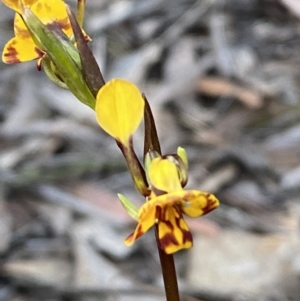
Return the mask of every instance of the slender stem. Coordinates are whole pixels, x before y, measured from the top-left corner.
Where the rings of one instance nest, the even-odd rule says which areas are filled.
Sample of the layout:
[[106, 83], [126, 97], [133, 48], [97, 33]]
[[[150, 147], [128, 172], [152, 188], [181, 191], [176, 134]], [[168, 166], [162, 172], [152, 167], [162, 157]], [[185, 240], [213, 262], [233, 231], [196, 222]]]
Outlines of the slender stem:
[[156, 224], [155, 228], [155, 232], [158, 249], [161, 265], [162, 271], [165, 290], [166, 298], [167, 301], [180, 301], [179, 294], [177, 279], [175, 267], [173, 254], [167, 254], [161, 249], [159, 245], [158, 232], [158, 227]]
[[119, 141], [117, 139], [116, 142], [118, 146], [122, 152], [127, 164], [127, 165], [135, 186], [137, 190], [138, 190], [140, 194], [146, 197], [150, 195], [150, 190], [148, 189], [148, 185], [144, 169], [141, 164], [136, 155], [133, 148], [132, 142], [132, 138], [130, 138], [128, 145], [123, 144]]

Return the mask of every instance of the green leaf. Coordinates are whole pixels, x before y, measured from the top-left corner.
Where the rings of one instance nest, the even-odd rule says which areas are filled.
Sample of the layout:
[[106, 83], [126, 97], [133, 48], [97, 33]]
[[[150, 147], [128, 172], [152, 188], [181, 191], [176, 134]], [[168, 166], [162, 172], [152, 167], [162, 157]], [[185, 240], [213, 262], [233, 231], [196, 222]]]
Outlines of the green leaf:
[[118, 198], [119, 198], [124, 208], [130, 216], [134, 219], [138, 221], [138, 213], [139, 209], [128, 200], [124, 195], [120, 194], [118, 194]]

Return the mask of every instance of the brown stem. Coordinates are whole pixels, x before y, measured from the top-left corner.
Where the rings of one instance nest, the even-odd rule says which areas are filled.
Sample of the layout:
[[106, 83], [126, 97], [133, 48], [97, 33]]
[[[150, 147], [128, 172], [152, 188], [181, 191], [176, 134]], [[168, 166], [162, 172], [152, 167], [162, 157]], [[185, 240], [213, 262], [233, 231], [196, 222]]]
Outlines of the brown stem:
[[[175, 269], [174, 258], [172, 254], [166, 254], [160, 247], [158, 232], [158, 227], [159, 226], [155, 225], [155, 232], [157, 244], [161, 265], [164, 283], [166, 298], [167, 301], [180, 301], [179, 297], [179, 293], [177, 281], [176, 271]], [[144, 157], [150, 150], [150, 157], [152, 152], [161, 154], [161, 150], [156, 128], [155, 123], [151, 109], [149, 104], [145, 95], [143, 95], [145, 102], [144, 118], [145, 130], [144, 153]]]
[[180, 301], [177, 280], [173, 254], [167, 254], [160, 248], [158, 234], [158, 227], [156, 224], [155, 228], [155, 232], [158, 249], [161, 265], [162, 271], [165, 290], [166, 298], [167, 301]]

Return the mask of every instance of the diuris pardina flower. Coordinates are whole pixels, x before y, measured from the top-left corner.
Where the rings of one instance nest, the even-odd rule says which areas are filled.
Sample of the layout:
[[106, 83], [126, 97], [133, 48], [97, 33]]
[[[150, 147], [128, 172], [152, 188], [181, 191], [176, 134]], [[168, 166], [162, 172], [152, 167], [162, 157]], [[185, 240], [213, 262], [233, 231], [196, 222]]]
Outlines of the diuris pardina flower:
[[45, 52], [36, 42], [32, 37], [22, 17], [22, 6], [29, 7], [33, 14], [34, 14], [38, 17], [40, 21], [50, 29], [56, 27], [60, 28], [68, 38], [73, 37], [73, 31], [69, 20], [64, 1], [60, 0], [2, 0], [6, 5], [17, 12], [14, 21], [14, 29], [15, 37], [8, 41], [4, 47], [2, 57], [3, 62], [9, 64], [29, 61], [38, 59], [37, 65], [40, 69], [41, 61], [45, 54]]
[[[132, 147], [132, 136], [138, 127], [143, 117], [144, 110], [151, 110], [137, 87], [131, 83], [120, 79], [114, 79], [103, 86], [98, 93], [95, 109], [99, 125], [110, 135], [115, 138], [125, 158], [136, 187], [142, 195], [146, 197], [147, 201], [139, 210], [123, 196], [119, 195], [120, 200], [129, 214], [139, 222], [135, 231], [125, 239], [125, 245], [131, 245], [154, 225], [158, 224], [158, 238], [161, 249], [170, 254], [186, 248], [192, 247], [192, 236], [182, 214], [194, 217], [198, 217], [205, 214], [218, 207], [219, 201], [213, 194], [196, 190], [183, 190], [187, 180], [187, 158], [184, 149], [180, 148], [177, 155], [160, 156], [157, 149], [149, 149], [145, 159], [146, 171], [141, 167]], [[154, 120], [151, 129], [149, 139], [157, 139], [153, 131], [155, 127]], [[155, 145], [151, 141], [150, 145]]]
[[181, 185], [178, 170], [175, 164], [167, 159], [156, 157], [150, 164], [148, 174], [150, 184], [151, 192], [147, 202], [139, 209], [138, 216], [138, 224], [134, 232], [125, 239], [125, 245], [131, 245], [141, 236], [151, 228], [154, 224], [158, 224], [158, 236], [161, 248], [168, 254], [176, 252], [180, 250], [192, 247], [192, 236], [186, 223], [183, 218], [183, 214], [193, 217], [198, 217], [206, 214], [220, 205], [218, 199], [213, 195], [206, 192], [195, 190], [184, 190]]

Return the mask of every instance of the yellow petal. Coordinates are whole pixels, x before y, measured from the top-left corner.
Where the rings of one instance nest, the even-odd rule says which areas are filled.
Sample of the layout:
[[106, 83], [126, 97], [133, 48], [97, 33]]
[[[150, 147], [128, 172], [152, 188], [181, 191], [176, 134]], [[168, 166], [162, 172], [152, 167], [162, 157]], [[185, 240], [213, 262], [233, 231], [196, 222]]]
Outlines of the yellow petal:
[[[180, 203], [183, 198], [186, 194], [185, 190], [177, 193], [165, 194], [158, 197], [155, 197], [149, 201], [143, 204], [139, 210], [138, 218], [139, 222], [134, 232], [128, 236], [125, 240], [125, 244], [129, 246], [133, 244], [137, 238], [141, 236], [152, 227], [159, 218], [156, 217], [162, 209], [171, 205], [170, 207], [175, 204]], [[168, 219], [168, 211], [166, 211], [166, 215], [165, 219]]]
[[133, 244], [137, 238], [141, 236], [158, 221], [159, 232], [159, 236], [161, 247], [168, 254], [173, 253], [179, 250], [192, 247], [192, 237], [187, 225], [182, 217], [182, 213], [185, 213], [192, 217], [196, 217], [205, 214], [214, 209], [219, 205], [219, 201], [214, 195], [196, 190], [182, 190], [154, 197], [140, 208], [138, 216], [139, 220], [138, 224], [134, 232], [125, 239], [125, 244], [129, 246]]
[[[21, 9], [19, 5], [19, 0], [2, 0], [2, 2], [10, 8], [20, 13], [21, 11]], [[30, 7], [36, 2], [39, 0], [22, 0], [22, 3], [27, 6]]]
[[[45, 24], [51, 27], [52, 23], [57, 23], [59, 27], [63, 30], [65, 34], [69, 37], [73, 36], [73, 31], [67, 14], [64, 2], [60, 0], [53, 0], [49, 1], [41, 0], [32, 6], [32, 12]], [[21, 16], [17, 12], [14, 21], [14, 31], [16, 36], [29, 37], [30, 33], [27, 28]], [[91, 41], [91, 39], [83, 29], [82, 31], [87, 42]], [[55, 5], [50, 7], [51, 2], [55, 2]]]
[[15, 36], [17, 36], [25, 38], [29, 38], [31, 37], [30, 33], [27, 28], [20, 14], [16, 13], [15, 15], [14, 22], [14, 30]]
[[219, 206], [219, 200], [212, 194], [204, 192], [198, 191], [190, 191], [190, 192], [183, 200], [180, 205], [181, 206], [181, 210], [186, 214], [192, 217], [197, 217], [208, 213], [213, 210]]
[[140, 208], [139, 213], [139, 221], [137, 226], [134, 232], [127, 237], [124, 242], [128, 246], [132, 245], [135, 241], [137, 239], [150, 229], [155, 223], [156, 221], [156, 207], [150, 205], [150, 202], [147, 202]]
[[28, 61], [42, 57], [44, 54], [40, 49], [36, 47], [36, 46], [31, 38], [24, 39], [20, 37], [16, 37], [8, 41], [8, 42], [4, 47], [2, 55], [2, 59], [4, 63], [10, 64], [15, 63]]
[[[73, 34], [72, 28], [67, 14], [65, 3], [61, 0], [40, 0], [32, 5], [31, 9], [34, 14], [40, 19], [43, 24], [48, 25], [51, 29], [51, 25], [55, 23], [61, 28], [68, 37], [72, 36]], [[14, 31], [16, 36], [20, 36], [24, 37], [31, 36], [23, 20], [19, 14], [16, 14], [14, 22]], [[86, 34], [84, 31], [84, 34], [87, 40], [91, 40]]]
[[159, 221], [158, 224], [158, 234], [160, 243], [160, 247], [164, 250], [165, 253], [170, 254], [174, 253], [182, 249], [191, 248], [193, 244], [192, 236], [185, 221], [184, 220], [180, 211], [176, 206], [168, 206], [158, 211], [157, 217]]
[[150, 210], [151, 207], [158, 207], [162, 208], [172, 206], [177, 206], [184, 213], [192, 217], [198, 217], [202, 215], [206, 214], [219, 206], [219, 202], [217, 198], [212, 194], [196, 190], [181, 190], [161, 195], [153, 198], [142, 206], [141, 208], [145, 207], [145, 210]]
[[175, 164], [166, 159], [163, 159], [158, 157], [158, 158], [153, 159], [149, 167], [149, 178], [152, 185], [153, 186], [157, 189], [165, 192], [169, 192], [178, 191], [182, 189], [178, 174], [177, 168]]
[[51, 24], [57, 23], [59, 26], [65, 33], [69, 38], [73, 33], [71, 25], [67, 14], [65, 1], [59, 0], [40, 0], [38, 1], [32, 5], [31, 9], [34, 14], [40, 19], [43, 24], [51, 26]]
[[107, 133], [124, 144], [128, 144], [131, 135], [135, 132], [142, 119], [144, 110], [144, 100], [138, 88], [133, 84], [127, 81], [120, 79], [113, 79], [102, 87], [99, 91], [97, 97], [95, 110], [96, 112], [96, 117], [99, 124]]

